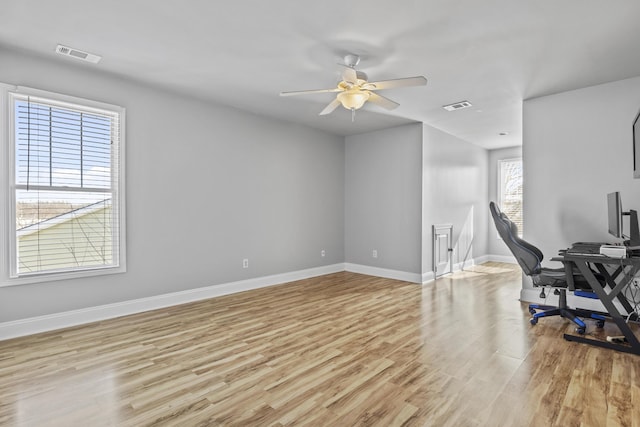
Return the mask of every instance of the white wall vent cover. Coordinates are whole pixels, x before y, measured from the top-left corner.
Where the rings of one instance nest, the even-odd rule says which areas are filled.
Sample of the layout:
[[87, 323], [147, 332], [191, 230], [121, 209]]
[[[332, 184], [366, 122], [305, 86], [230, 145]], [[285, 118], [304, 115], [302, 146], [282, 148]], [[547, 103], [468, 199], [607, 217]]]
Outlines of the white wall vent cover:
[[443, 106], [444, 109], [448, 111], [455, 111], [457, 110], [471, 107], [473, 105], [468, 101], [461, 101], [455, 103]]
[[56, 52], [63, 55], [75, 58], [81, 60], [93, 63], [98, 63], [102, 57], [97, 55], [86, 52], [66, 46], [62, 45], [57, 45]]

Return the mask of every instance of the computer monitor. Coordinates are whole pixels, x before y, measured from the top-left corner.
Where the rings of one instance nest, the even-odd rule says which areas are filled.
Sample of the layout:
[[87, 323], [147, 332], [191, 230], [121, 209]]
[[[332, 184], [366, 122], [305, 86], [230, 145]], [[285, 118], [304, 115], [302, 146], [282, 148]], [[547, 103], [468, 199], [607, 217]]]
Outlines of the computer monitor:
[[[609, 233], [616, 237], [626, 239], [624, 243], [629, 246], [640, 246], [640, 228], [638, 222], [637, 210], [629, 210], [627, 213], [622, 210], [621, 198], [619, 192], [614, 192], [607, 194], [608, 224], [608, 229]], [[624, 235], [623, 216], [629, 216], [629, 235]]]
[[607, 201], [608, 223], [608, 232], [612, 235], [618, 238], [623, 238], [622, 223], [622, 212], [620, 196], [620, 192], [613, 192], [608, 194], [607, 195]]

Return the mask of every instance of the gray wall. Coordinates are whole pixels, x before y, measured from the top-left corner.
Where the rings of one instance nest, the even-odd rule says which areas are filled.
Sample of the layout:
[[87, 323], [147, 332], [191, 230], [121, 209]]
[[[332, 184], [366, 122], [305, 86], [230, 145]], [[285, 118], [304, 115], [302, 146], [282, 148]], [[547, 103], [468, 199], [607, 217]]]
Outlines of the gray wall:
[[[36, 57], [0, 48], [0, 81], [121, 105], [127, 109], [126, 149], [127, 161], [127, 273], [106, 276], [0, 288], [0, 322], [15, 320], [158, 295], [345, 262], [423, 275], [431, 270], [431, 224], [447, 222], [454, 223], [456, 248], [454, 263], [487, 254], [487, 151], [420, 123], [342, 138], [298, 125], [264, 118], [223, 106], [205, 102], [100, 72], [95, 66], [73, 66], [61, 60]], [[250, 259], [250, 269], [242, 269], [242, 258]], [[371, 257], [374, 249], [378, 250], [378, 258]]]
[[[422, 124], [412, 124], [359, 135], [345, 137], [345, 261], [350, 263], [419, 274], [421, 270], [421, 224]], [[374, 249], [379, 253], [377, 258], [371, 257]]]
[[640, 180], [634, 180], [632, 173], [632, 121], [640, 108], [640, 77], [629, 79], [525, 101], [524, 110], [523, 156], [524, 162], [524, 237], [540, 247], [547, 259], [555, 255], [560, 248], [566, 248], [574, 241], [616, 241], [607, 231], [606, 193], [620, 190], [624, 209], [640, 209]]
[[[488, 173], [489, 185], [488, 189], [489, 201], [493, 201], [498, 202], [499, 185], [498, 178], [498, 162], [501, 160], [518, 158], [522, 157], [522, 146], [501, 149], [489, 150], [489, 168]], [[507, 247], [499, 237], [490, 215], [489, 216], [488, 243], [488, 253], [491, 255], [511, 257], [513, 256]]]
[[447, 223], [454, 225], [454, 246], [453, 263], [458, 264], [487, 254], [488, 198], [488, 151], [427, 125], [423, 125], [423, 248], [422, 253], [423, 273], [433, 272], [432, 257], [432, 225]]
[[[266, 119], [221, 106], [206, 103], [101, 73], [95, 66], [71, 66], [64, 62], [33, 57], [0, 48], [0, 81], [87, 98], [123, 106], [127, 109], [126, 149], [127, 161], [127, 273], [107, 276], [0, 288], [0, 322], [94, 306], [343, 262], [344, 258], [344, 139], [294, 124]], [[250, 258], [250, 269], [242, 269], [242, 258]], [[326, 250], [326, 258], [319, 257], [321, 249]]]
[[[345, 147], [346, 180], [345, 185], [345, 248], [346, 262], [362, 265], [420, 274], [424, 281], [432, 272], [432, 224], [452, 223], [454, 227], [454, 264], [468, 263], [487, 254], [488, 188], [488, 151], [427, 125], [416, 124], [347, 137]], [[371, 257], [374, 249], [378, 250], [378, 258]]]

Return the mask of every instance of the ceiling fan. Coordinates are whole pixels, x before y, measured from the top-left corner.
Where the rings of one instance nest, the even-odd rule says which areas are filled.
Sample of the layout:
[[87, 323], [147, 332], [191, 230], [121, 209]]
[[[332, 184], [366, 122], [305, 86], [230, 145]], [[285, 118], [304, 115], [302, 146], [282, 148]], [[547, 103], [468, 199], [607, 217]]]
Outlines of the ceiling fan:
[[286, 96], [301, 95], [321, 93], [337, 93], [337, 97], [321, 111], [318, 115], [325, 115], [331, 113], [340, 105], [352, 112], [352, 122], [355, 118], [355, 111], [360, 108], [368, 101], [389, 110], [397, 108], [399, 104], [374, 92], [376, 91], [401, 87], [416, 86], [422, 86], [427, 84], [427, 79], [423, 76], [410, 77], [374, 82], [369, 82], [366, 73], [354, 69], [360, 60], [359, 56], [354, 54], [347, 54], [344, 58], [344, 64], [337, 64], [344, 68], [341, 74], [341, 81], [339, 81], [336, 88], [326, 89], [297, 91], [281, 92], [279, 96]]

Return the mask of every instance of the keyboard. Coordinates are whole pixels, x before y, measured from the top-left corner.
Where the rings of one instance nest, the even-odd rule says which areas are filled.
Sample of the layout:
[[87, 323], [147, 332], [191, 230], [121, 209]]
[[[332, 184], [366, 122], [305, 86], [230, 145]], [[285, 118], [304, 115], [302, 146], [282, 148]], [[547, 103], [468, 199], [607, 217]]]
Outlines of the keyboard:
[[567, 250], [566, 254], [583, 255], [590, 255], [588, 256], [596, 255], [600, 255], [600, 245], [596, 246], [575, 246]]
[[577, 246], [595, 246], [599, 247], [603, 245], [614, 245], [614, 244], [603, 242], [576, 242], [572, 244], [574, 247]]

